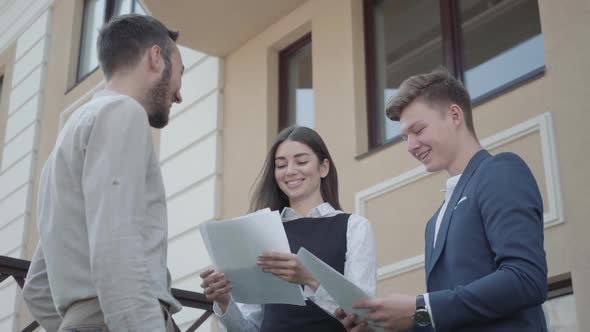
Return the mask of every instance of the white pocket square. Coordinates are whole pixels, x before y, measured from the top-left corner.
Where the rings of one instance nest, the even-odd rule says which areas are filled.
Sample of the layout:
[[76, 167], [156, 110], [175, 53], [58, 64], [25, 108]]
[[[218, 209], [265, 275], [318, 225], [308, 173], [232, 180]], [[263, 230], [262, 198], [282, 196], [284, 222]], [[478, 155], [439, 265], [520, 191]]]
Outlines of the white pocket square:
[[454, 208], [455, 210], [463, 201], [467, 200], [467, 198], [469, 197], [465, 196], [461, 198], [457, 203]]

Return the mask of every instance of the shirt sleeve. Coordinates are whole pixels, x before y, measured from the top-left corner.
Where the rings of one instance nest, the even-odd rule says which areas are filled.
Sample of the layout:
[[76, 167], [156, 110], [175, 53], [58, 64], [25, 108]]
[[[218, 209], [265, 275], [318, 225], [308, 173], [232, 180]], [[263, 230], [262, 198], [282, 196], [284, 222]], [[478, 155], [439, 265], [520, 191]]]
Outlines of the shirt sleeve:
[[216, 316], [221, 322], [226, 331], [258, 332], [261, 326], [263, 315], [263, 309], [262, 305], [254, 304], [248, 304], [236, 303], [232, 297], [225, 313], [221, 313], [221, 310], [216, 302], [214, 302], [213, 309]]
[[23, 290], [23, 297], [32, 316], [46, 331], [57, 331], [61, 323], [62, 319], [58, 313], [54, 304], [49, 283], [45, 260], [43, 254], [41, 243], [39, 242], [32, 259]]
[[434, 321], [434, 315], [432, 311], [432, 309], [430, 305], [430, 300], [429, 295], [430, 294], [427, 293], [423, 294], [425, 301], [426, 308], [429, 315], [430, 320], [431, 324], [433, 330], [436, 331], [436, 329]]
[[150, 280], [142, 234], [142, 229], [146, 215], [146, 200], [145, 196], [146, 178], [149, 158], [153, 148], [146, 113], [140, 104], [129, 98], [121, 99], [108, 105], [97, 113], [85, 149], [82, 188], [84, 197], [92, 277], [107, 326], [112, 331], [164, 331], [164, 320], [158, 299], [150, 287]]
[[[352, 213], [348, 221], [347, 236], [347, 246], [346, 259], [344, 269], [344, 277], [360, 288], [365, 292], [371, 296], [375, 296], [376, 290], [376, 274], [375, 251], [375, 243], [372, 228], [367, 219]], [[312, 301], [327, 312], [333, 315], [338, 306], [331, 296], [327, 292], [324, 288], [320, 285], [314, 294], [306, 285], [303, 293]]]

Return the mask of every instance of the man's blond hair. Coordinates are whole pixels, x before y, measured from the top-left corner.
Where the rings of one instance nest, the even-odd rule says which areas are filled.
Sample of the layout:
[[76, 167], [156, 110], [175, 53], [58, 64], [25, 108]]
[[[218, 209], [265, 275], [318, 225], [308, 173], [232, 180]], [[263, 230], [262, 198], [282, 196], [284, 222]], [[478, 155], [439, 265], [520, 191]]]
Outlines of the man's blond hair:
[[471, 101], [469, 94], [461, 82], [452, 76], [447, 69], [440, 67], [428, 73], [416, 75], [405, 80], [401, 85], [398, 91], [387, 103], [386, 112], [388, 118], [394, 121], [399, 121], [401, 115], [406, 107], [414, 101], [419, 100], [431, 105], [444, 106], [450, 106], [450, 104], [456, 104], [462, 109], [466, 125], [470, 132], [475, 136], [475, 132], [472, 115]]

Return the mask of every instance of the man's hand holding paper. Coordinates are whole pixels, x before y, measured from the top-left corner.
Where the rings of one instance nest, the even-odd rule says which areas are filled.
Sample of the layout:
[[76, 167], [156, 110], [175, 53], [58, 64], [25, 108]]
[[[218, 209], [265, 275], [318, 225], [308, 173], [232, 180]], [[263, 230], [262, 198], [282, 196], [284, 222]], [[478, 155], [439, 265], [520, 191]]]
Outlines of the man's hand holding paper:
[[219, 305], [222, 312], [226, 311], [230, 301], [231, 297], [230, 293], [232, 288], [231, 283], [227, 280], [222, 272], [218, 272], [212, 269], [208, 269], [199, 274], [203, 281], [201, 285], [204, 291], [204, 294], [209, 300], [214, 301]]
[[357, 331], [362, 331], [365, 326], [371, 327], [374, 331], [383, 331], [383, 329], [368, 324], [362, 325], [361, 321], [365, 319], [365, 315], [367, 315], [367, 309], [356, 308], [355, 304], [361, 301], [371, 300], [372, 298], [357, 286], [345, 278], [344, 276], [304, 248], [300, 248], [297, 255], [304, 266], [312, 273], [314, 277], [330, 295], [340, 307], [339, 311], [341, 315], [341, 319], [345, 317], [344, 312], [351, 315], [355, 315], [358, 319], [352, 319], [353, 316], [347, 318], [348, 321], [351, 321], [350, 327], [358, 325]]

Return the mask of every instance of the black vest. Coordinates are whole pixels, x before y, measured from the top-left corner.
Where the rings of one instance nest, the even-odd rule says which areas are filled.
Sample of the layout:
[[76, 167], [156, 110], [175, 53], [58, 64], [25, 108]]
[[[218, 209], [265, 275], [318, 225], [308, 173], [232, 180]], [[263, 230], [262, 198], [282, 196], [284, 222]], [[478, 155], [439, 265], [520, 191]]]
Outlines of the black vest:
[[[302, 218], [283, 223], [292, 253], [296, 253], [302, 246], [338, 271], [343, 274], [347, 248], [347, 231], [349, 215], [343, 213], [332, 217], [318, 218]], [[311, 301], [307, 300], [305, 306], [299, 306], [283, 304], [267, 304], [263, 306], [264, 310], [261, 332], [335, 332], [346, 331], [340, 322]]]

